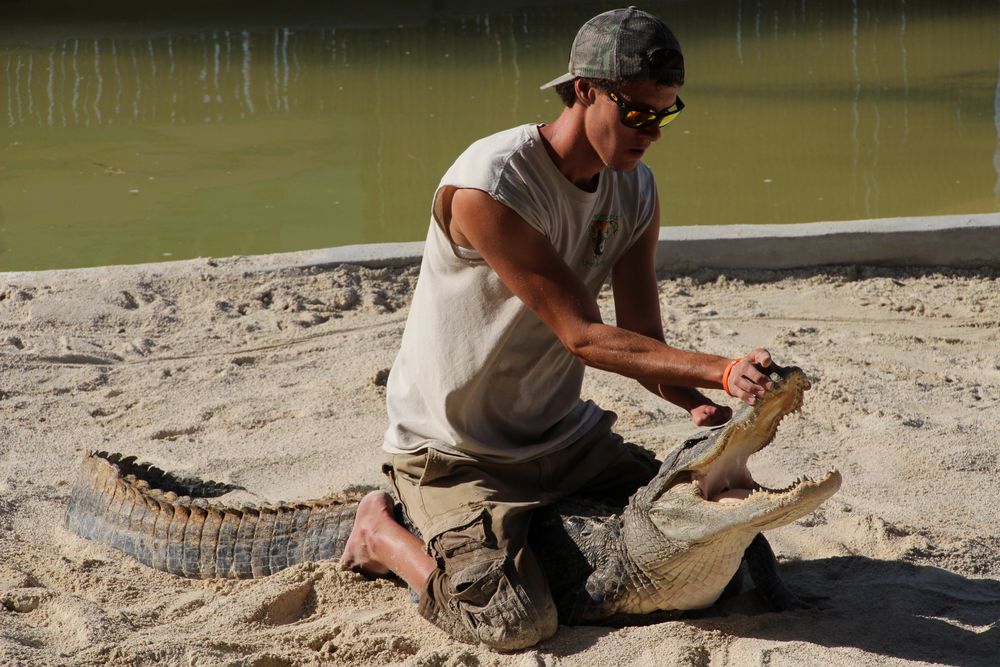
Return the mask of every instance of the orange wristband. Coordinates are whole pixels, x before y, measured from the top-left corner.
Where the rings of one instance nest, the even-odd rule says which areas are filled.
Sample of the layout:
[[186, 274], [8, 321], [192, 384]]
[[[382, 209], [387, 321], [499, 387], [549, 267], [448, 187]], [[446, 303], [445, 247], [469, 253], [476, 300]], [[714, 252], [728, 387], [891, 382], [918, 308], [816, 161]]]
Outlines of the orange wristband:
[[722, 387], [729, 396], [735, 396], [729, 388], [729, 380], [730, 374], [733, 368], [741, 359], [734, 359], [729, 362], [724, 371], [722, 377]]

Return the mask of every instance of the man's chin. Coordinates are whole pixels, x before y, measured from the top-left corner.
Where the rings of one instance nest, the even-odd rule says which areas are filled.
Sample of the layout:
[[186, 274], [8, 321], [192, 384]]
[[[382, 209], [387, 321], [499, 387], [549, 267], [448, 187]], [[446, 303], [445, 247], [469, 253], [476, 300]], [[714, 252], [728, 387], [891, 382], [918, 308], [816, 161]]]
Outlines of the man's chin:
[[610, 165], [606, 165], [613, 171], [625, 173], [635, 170], [638, 165], [642, 160], [637, 158], [636, 159], [622, 160]]

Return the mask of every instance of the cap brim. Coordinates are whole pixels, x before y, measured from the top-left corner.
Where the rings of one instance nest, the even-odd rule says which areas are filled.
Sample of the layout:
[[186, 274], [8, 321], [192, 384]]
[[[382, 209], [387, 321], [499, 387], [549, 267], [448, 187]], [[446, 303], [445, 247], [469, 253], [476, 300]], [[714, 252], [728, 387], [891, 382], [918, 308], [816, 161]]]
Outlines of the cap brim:
[[556, 86], [563, 83], [571, 81], [577, 78], [577, 76], [571, 73], [567, 73], [539, 87], [541, 90], [548, 89]]

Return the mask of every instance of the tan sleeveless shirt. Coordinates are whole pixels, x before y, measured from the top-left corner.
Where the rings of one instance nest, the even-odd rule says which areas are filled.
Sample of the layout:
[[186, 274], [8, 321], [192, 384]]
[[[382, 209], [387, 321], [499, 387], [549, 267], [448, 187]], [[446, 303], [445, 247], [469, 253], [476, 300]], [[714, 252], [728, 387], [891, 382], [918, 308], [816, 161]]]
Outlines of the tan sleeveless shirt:
[[420, 273], [399, 352], [391, 370], [387, 387], [388, 428], [383, 447], [389, 453], [413, 453], [427, 447], [497, 461], [525, 461], [566, 447], [587, 432], [603, 416], [603, 409], [579, 396], [585, 366], [567, 351], [552, 331], [508, 289], [493, 270], [473, 251], [453, 245], [433, 211], [443, 188], [479, 188], [514, 211], [549, 240], [560, 256], [596, 296], [618, 258], [636, 241], [653, 218], [656, 195], [652, 173], [642, 162], [632, 172], [601, 171], [597, 192], [586, 193], [569, 182], [550, 159], [536, 125], [525, 125], [487, 137], [471, 145], [444, 175], [437, 189]]

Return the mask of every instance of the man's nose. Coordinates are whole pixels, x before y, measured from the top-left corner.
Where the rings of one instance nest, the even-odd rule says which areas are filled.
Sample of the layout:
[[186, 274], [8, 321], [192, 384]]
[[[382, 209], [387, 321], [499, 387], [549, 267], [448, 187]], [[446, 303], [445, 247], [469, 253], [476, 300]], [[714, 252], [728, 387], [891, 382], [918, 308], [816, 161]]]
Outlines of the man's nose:
[[656, 124], [647, 127], [639, 129], [643, 135], [648, 138], [650, 142], [655, 142], [660, 138], [661, 134], [661, 128]]

